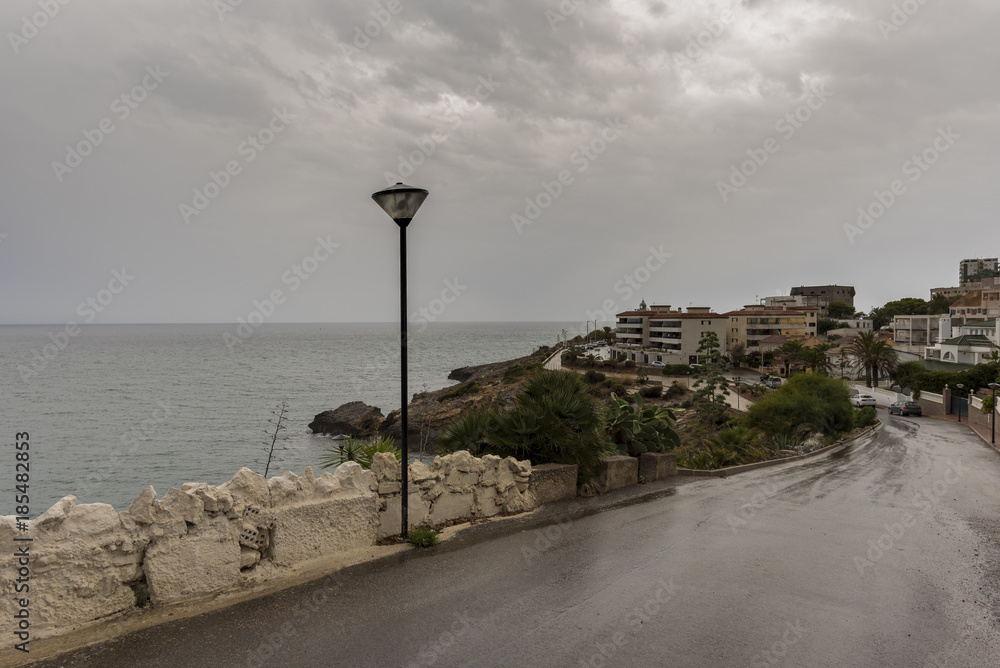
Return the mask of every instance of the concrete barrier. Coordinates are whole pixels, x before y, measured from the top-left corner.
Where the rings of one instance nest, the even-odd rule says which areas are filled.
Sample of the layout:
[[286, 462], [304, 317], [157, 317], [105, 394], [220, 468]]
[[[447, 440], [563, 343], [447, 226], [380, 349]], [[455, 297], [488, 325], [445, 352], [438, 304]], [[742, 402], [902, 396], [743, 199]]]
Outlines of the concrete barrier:
[[543, 464], [533, 467], [529, 486], [529, 490], [534, 496], [536, 505], [540, 505], [566, 499], [574, 498], [577, 493], [578, 466], [565, 464]]
[[638, 475], [645, 482], [650, 482], [668, 477], [677, 475], [676, 453], [642, 453], [639, 458], [639, 470]]
[[602, 457], [598, 467], [598, 479], [596, 485], [597, 491], [603, 493], [638, 483], [639, 458], [621, 455]]

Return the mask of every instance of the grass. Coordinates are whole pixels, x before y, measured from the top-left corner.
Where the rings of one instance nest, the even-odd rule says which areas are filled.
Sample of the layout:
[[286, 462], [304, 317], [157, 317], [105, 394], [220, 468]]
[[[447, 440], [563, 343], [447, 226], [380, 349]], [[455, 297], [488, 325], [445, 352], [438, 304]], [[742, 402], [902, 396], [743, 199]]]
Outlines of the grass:
[[438, 397], [438, 401], [443, 401], [447, 399], [461, 397], [468, 394], [476, 392], [480, 390], [480, 386], [474, 382], [465, 383]]
[[408, 536], [409, 542], [417, 547], [426, 548], [430, 548], [438, 543], [438, 535], [436, 531], [426, 526], [420, 526], [409, 531]]

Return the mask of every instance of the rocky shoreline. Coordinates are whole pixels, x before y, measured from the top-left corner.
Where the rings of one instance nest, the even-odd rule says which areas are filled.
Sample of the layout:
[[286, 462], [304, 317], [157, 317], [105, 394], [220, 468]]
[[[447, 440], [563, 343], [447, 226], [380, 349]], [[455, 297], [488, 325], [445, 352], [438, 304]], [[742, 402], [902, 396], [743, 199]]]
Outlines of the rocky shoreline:
[[[459, 383], [435, 391], [416, 393], [409, 404], [408, 415], [408, 439], [411, 451], [432, 452], [436, 446], [440, 431], [466, 411], [512, 401], [528, 372], [540, 367], [546, 356], [537, 353], [516, 359], [454, 369], [447, 377]], [[355, 400], [317, 415], [308, 427], [315, 433], [334, 435], [344, 434], [358, 438], [369, 438], [375, 436], [390, 436], [399, 441], [401, 437], [400, 409], [394, 410], [385, 416], [380, 408]]]

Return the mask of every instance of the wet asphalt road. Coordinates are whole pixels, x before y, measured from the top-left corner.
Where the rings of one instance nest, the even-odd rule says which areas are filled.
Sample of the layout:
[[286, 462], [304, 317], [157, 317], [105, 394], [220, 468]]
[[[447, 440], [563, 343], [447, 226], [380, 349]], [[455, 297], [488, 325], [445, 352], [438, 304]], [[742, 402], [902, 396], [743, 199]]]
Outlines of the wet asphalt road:
[[501, 536], [462, 540], [368, 572], [301, 587], [220, 611], [140, 632], [75, 655], [37, 665], [66, 666], [632, 666], [1000, 666], [1000, 459], [964, 427], [929, 418], [893, 418], [880, 412], [886, 426], [848, 449], [802, 465], [765, 469], [727, 479], [705, 479], [678, 486], [676, 495], [591, 516], [575, 516], [568, 504], [561, 524]]

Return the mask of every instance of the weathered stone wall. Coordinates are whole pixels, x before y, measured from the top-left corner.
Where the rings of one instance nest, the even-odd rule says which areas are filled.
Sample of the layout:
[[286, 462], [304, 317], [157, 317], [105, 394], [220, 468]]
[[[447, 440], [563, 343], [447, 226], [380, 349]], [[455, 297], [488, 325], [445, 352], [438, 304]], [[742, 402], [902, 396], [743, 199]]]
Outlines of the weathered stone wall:
[[[298, 564], [375, 544], [378, 539], [400, 531], [400, 465], [390, 454], [377, 454], [370, 472], [351, 461], [317, 478], [309, 467], [301, 477], [289, 471], [268, 480], [245, 467], [222, 486], [191, 482], [160, 497], [147, 485], [124, 512], [105, 504], [78, 505], [75, 496], [67, 496], [30, 523], [29, 532], [18, 531], [15, 516], [0, 517], [0, 552], [11, 554], [26, 544], [30, 549], [30, 591], [21, 593], [30, 600], [31, 639], [39, 639], [62, 633], [80, 625], [130, 609], [136, 604], [135, 589], [145, 589], [152, 605], [177, 603], [260, 585], [288, 573]], [[450, 522], [529, 510], [537, 505], [530, 489], [531, 463], [490, 456], [478, 459], [463, 451], [438, 458], [430, 466], [417, 462], [410, 466], [409, 526], [446, 524]], [[0, 590], [12, 593], [18, 576], [16, 559], [0, 561]], [[15, 596], [0, 597], [0, 616], [10, 619], [17, 610]]]
[[[194, 482], [169, 491], [159, 500], [153, 487], [147, 486], [124, 512], [105, 504], [77, 505], [75, 496], [67, 496], [29, 524], [29, 532], [19, 532], [14, 516], [0, 517], [0, 551], [12, 555], [17, 547], [28, 546], [30, 555], [30, 589], [23, 594], [30, 600], [31, 638], [38, 639], [64, 632], [76, 626], [129, 609], [137, 603], [134, 588], [145, 588], [153, 605], [195, 599], [256, 584], [280, 574], [287, 567], [332, 552], [370, 546], [375, 542], [378, 497], [371, 489], [371, 473], [351, 462], [315, 478], [310, 467], [301, 478], [289, 472], [269, 480], [245, 468], [220, 487]], [[0, 561], [0, 589], [12, 593], [18, 575], [15, 559]], [[10, 618], [16, 610], [13, 596], [0, 597], [0, 615]], [[262, 562], [273, 567], [258, 571]], [[30, 543], [13, 540], [28, 537]]]
[[[411, 528], [423, 525], [437, 526], [457, 520], [490, 517], [499, 514], [513, 514], [533, 509], [537, 505], [534, 495], [529, 489], [532, 470], [530, 462], [488, 455], [480, 459], [463, 450], [435, 459], [431, 466], [418, 462], [410, 463], [408, 473], [409, 492], [407, 525]], [[401, 532], [401, 465], [388, 453], [376, 453], [372, 465], [372, 488], [379, 494], [379, 514], [378, 535], [380, 539]]]

